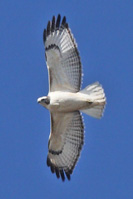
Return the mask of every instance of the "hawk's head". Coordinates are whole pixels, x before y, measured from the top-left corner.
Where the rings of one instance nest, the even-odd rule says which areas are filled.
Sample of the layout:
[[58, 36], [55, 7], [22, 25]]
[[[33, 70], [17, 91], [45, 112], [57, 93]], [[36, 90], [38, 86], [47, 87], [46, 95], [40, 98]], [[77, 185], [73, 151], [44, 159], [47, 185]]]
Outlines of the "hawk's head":
[[46, 108], [47, 108], [47, 107], [50, 103], [50, 97], [48, 96], [44, 96], [39, 98], [38, 97], [37, 102]]

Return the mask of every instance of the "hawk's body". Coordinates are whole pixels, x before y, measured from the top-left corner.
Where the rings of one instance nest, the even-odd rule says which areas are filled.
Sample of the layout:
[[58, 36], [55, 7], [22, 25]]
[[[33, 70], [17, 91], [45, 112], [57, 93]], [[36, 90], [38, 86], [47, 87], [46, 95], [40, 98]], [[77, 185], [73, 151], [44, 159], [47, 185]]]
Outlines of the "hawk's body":
[[82, 70], [80, 58], [76, 43], [66, 22], [66, 18], [64, 17], [60, 26], [60, 15], [58, 15], [57, 22], [53, 16], [52, 22], [48, 22], [47, 28], [44, 32], [43, 39], [44, 37], [45, 53], [46, 59], [49, 76], [49, 91], [48, 96], [44, 97], [38, 98], [38, 102], [49, 110], [51, 114], [51, 131], [49, 139], [48, 149], [49, 149], [47, 160], [47, 165], [50, 166], [52, 172], [55, 173], [58, 178], [61, 177], [63, 181], [65, 178], [64, 171], [68, 179], [70, 179], [70, 177], [80, 154], [83, 145], [84, 139], [84, 127], [82, 117], [80, 111], [97, 118], [101, 118], [104, 107], [106, 101], [104, 92], [100, 84], [97, 82], [88, 86], [84, 89], [80, 91], [81, 84]]
[[73, 112], [73, 111], [86, 109], [86, 108], [94, 106], [94, 104], [92, 104], [91, 99], [90, 101], [88, 95], [83, 94], [79, 92], [78, 93], [66, 92], [61, 91], [57, 91], [55, 92], [51, 92], [47, 95], [51, 98], [50, 103], [47, 107], [51, 112]]

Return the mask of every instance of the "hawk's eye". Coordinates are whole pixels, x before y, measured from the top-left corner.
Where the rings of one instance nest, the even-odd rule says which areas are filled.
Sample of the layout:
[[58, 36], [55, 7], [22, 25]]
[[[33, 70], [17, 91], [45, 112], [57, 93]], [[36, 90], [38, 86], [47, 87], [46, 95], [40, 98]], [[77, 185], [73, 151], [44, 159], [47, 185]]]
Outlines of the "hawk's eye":
[[45, 99], [44, 100], [45, 104], [48, 104], [46, 105], [50, 104], [50, 98], [48, 97]]

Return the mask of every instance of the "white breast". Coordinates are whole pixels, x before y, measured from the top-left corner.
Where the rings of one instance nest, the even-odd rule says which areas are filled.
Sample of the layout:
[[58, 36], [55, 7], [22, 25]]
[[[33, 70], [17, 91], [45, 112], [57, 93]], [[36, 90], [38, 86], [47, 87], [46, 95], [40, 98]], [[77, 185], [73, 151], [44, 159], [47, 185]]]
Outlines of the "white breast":
[[50, 92], [49, 95], [50, 99], [50, 103], [49, 110], [51, 111], [68, 112], [79, 110], [85, 106], [86, 106], [86, 99], [81, 94], [77, 93], [65, 92], [57, 91], [55, 92]]

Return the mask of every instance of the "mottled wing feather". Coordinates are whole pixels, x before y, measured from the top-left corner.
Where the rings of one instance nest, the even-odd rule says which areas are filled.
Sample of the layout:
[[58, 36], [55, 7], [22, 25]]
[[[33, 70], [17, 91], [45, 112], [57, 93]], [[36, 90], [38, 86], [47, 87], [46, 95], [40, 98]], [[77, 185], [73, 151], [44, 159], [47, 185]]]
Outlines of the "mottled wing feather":
[[48, 148], [49, 150], [47, 158], [47, 165], [51, 168], [51, 172], [56, 174], [57, 178], [61, 177], [64, 182], [65, 178], [65, 174], [70, 181], [70, 176], [72, 173], [78, 159], [83, 145], [84, 139], [84, 129], [82, 117], [79, 111], [75, 111], [77, 112], [69, 113], [52, 113], [51, 116], [51, 132], [49, 140]]
[[66, 17], [64, 17], [61, 24], [60, 23], [61, 18], [59, 14], [56, 21], [55, 17], [54, 16], [51, 23], [49, 20], [46, 31], [45, 29], [44, 31], [43, 38], [44, 39], [45, 51], [47, 66], [49, 75], [49, 87], [50, 91], [64, 90], [69, 91], [76, 92], [80, 90], [81, 84], [82, 69], [81, 64], [79, 53], [77, 47], [77, 45], [69, 27], [67, 23], [66, 22]]

